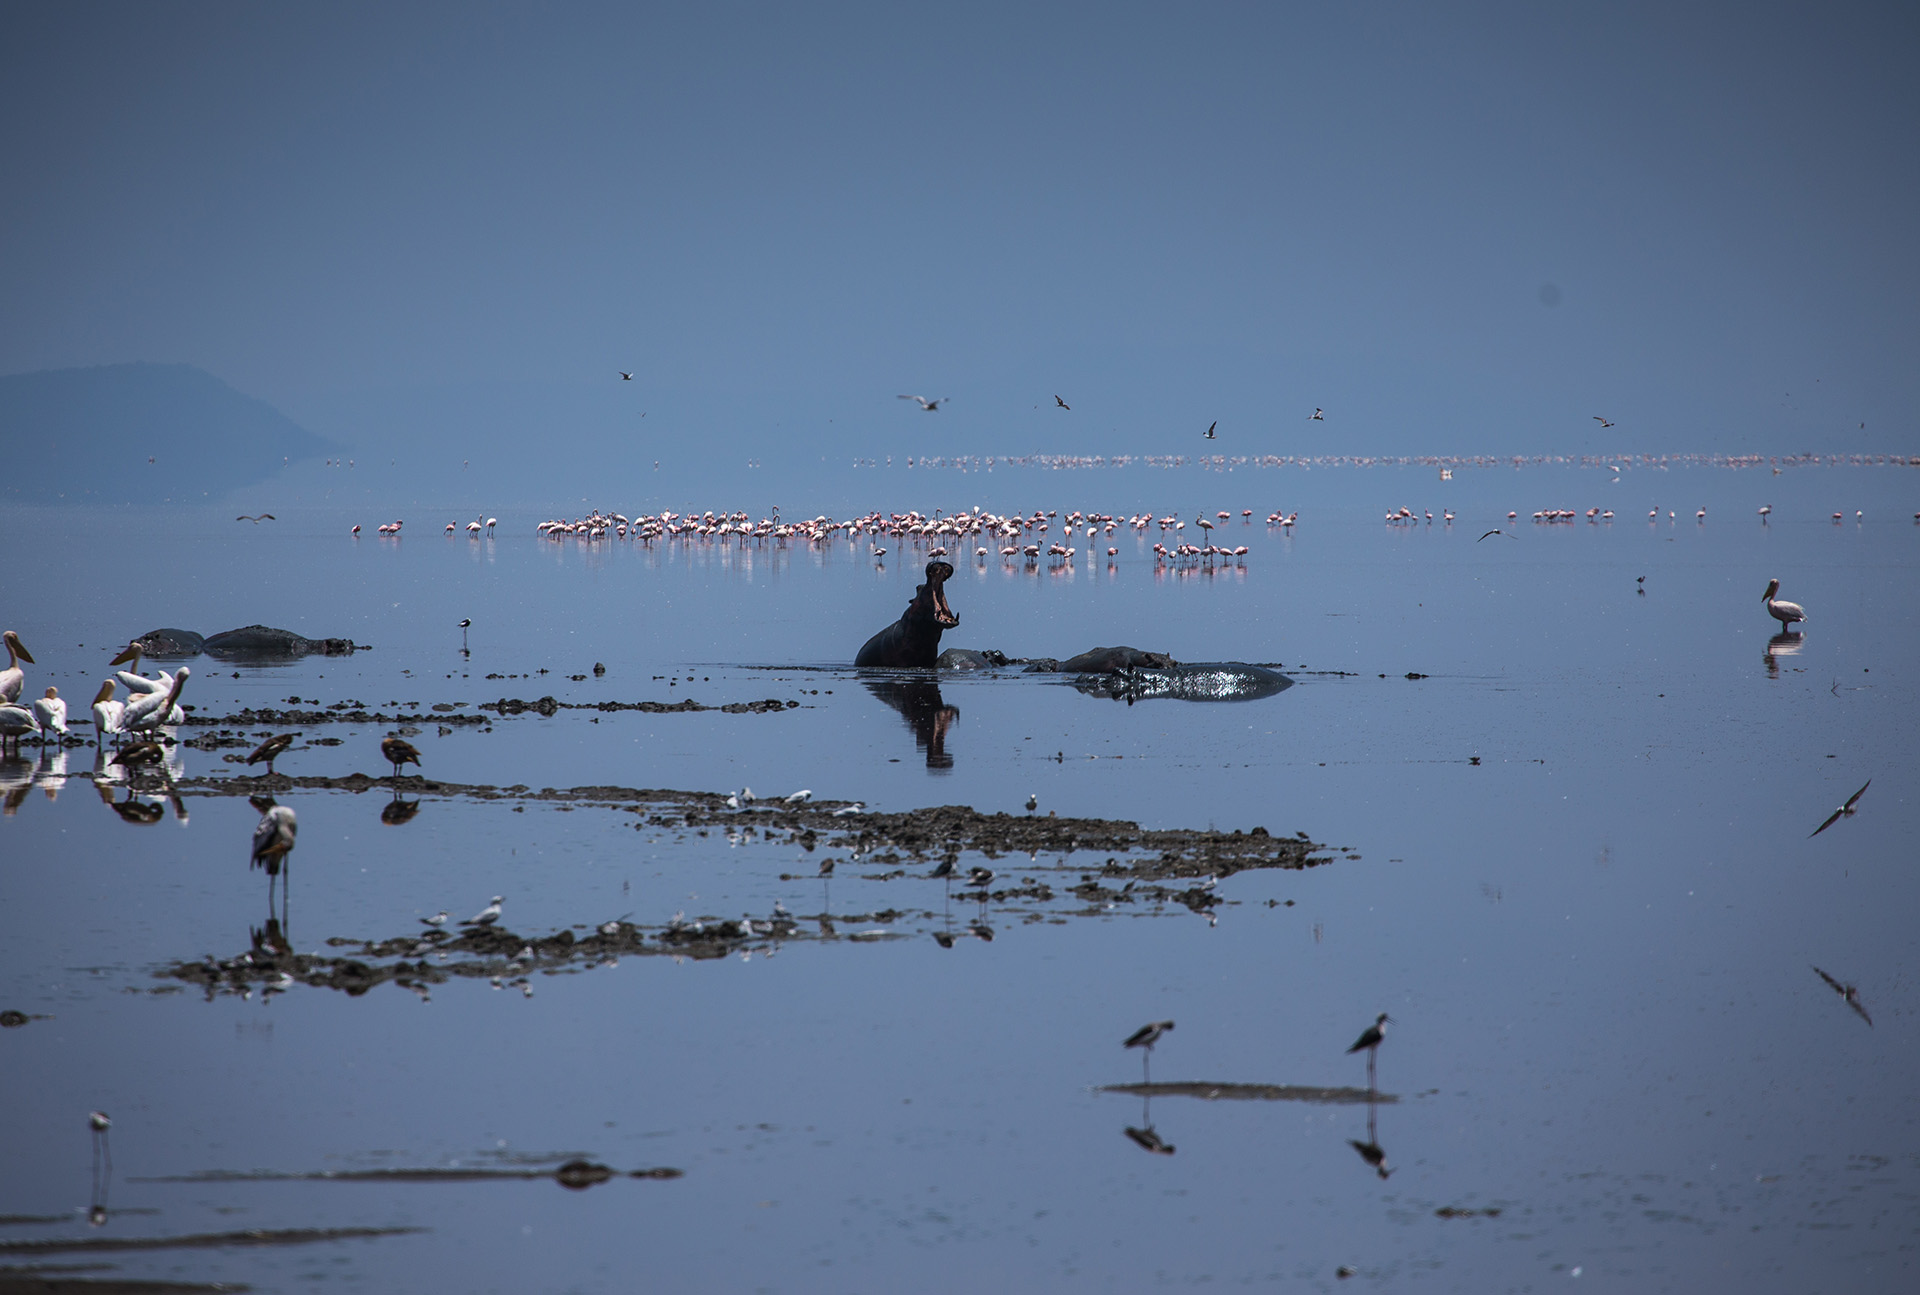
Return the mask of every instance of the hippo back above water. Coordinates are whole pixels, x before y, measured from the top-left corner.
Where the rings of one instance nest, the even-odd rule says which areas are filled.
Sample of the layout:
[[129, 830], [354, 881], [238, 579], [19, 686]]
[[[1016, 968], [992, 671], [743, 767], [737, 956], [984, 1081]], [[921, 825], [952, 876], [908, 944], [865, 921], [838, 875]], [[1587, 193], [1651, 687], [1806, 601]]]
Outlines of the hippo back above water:
[[855, 659], [855, 666], [863, 667], [933, 668], [938, 657], [940, 638], [943, 632], [958, 625], [959, 620], [948, 604], [943, 591], [944, 582], [954, 574], [954, 568], [944, 561], [934, 560], [926, 565], [926, 582], [916, 588], [914, 597], [899, 619], [874, 635], [863, 645]]

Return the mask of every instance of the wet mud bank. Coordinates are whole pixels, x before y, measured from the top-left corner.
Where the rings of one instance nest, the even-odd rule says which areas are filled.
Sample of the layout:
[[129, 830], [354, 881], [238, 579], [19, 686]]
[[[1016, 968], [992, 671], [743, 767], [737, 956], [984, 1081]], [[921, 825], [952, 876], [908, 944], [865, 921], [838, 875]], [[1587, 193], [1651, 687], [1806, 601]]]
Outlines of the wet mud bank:
[[[883, 941], [930, 937], [947, 949], [964, 937], [992, 941], [995, 922], [1058, 924], [1075, 918], [1186, 913], [1213, 918], [1218, 908], [1236, 903], [1218, 894], [1219, 882], [1245, 870], [1301, 870], [1332, 862], [1305, 836], [1275, 837], [1259, 826], [1248, 831], [1143, 828], [1132, 821], [986, 814], [964, 806], [941, 806], [894, 813], [867, 812], [855, 803], [747, 802], [713, 793], [603, 786], [535, 790], [353, 775], [343, 778], [272, 776], [182, 780], [176, 790], [187, 795], [241, 796], [301, 789], [361, 792], [382, 788], [451, 800], [597, 808], [636, 815], [635, 827], [697, 850], [701, 836], [794, 848], [821, 856], [817, 875], [778, 874], [783, 880], [808, 881], [835, 876], [904, 884], [901, 903], [874, 911], [794, 914], [778, 906], [767, 918], [676, 915], [664, 923], [584, 922], [545, 932], [521, 933], [498, 924], [410, 929], [398, 934], [332, 937], [326, 953], [296, 953], [274, 920], [253, 931], [249, 949], [224, 959], [206, 955], [157, 968], [160, 979], [198, 987], [208, 996], [282, 993], [303, 986], [360, 996], [388, 982], [427, 998], [438, 984], [475, 979], [533, 996], [532, 977], [583, 973], [636, 956], [702, 961], [776, 953], [785, 944]], [[951, 910], [956, 901], [978, 907], [975, 915], [957, 926]]]

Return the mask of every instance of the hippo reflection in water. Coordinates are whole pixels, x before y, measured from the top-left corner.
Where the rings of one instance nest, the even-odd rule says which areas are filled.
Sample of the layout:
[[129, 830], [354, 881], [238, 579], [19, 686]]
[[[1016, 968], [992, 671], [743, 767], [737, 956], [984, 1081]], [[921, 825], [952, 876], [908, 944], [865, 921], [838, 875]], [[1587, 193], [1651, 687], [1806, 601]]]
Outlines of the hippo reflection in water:
[[1052, 673], [1073, 676], [1065, 681], [1083, 693], [1132, 702], [1160, 698], [1194, 701], [1250, 701], [1274, 695], [1293, 685], [1292, 679], [1264, 667], [1236, 662], [1182, 663], [1165, 654], [1123, 646], [1096, 648], [1063, 661], [1051, 658], [1021, 659], [994, 650], [948, 649], [935, 663], [941, 670], [966, 671], [1018, 666], [1028, 673]]

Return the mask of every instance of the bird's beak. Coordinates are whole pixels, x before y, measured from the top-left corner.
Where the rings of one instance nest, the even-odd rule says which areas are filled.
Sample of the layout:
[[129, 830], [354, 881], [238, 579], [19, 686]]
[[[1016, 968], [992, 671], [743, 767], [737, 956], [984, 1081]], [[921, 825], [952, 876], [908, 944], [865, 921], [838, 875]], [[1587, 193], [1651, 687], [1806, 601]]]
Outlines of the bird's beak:
[[130, 662], [137, 661], [141, 653], [137, 646], [131, 644], [118, 655], [111, 660], [110, 665], [118, 665]]
[[37, 664], [32, 656], [16, 636], [9, 635], [12, 645], [19, 658], [30, 664]]

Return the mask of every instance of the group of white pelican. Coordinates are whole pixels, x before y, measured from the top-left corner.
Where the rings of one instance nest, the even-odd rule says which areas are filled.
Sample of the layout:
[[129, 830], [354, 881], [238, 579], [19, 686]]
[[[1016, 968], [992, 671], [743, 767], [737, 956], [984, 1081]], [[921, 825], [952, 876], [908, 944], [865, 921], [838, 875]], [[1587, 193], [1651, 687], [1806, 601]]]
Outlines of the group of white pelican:
[[[119, 671], [102, 683], [91, 705], [91, 716], [101, 748], [122, 735], [156, 736], [162, 728], [184, 723], [185, 715], [177, 702], [191, 671], [184, 665], [176, 675], [158, 670], [156, 679], [137, 674], [142, 653], [138, 644], [131, 644], [111, 661], [111, 665], [131, 664], [132, 669]], [[67, 703], [52, 686], [27, 706], [18, 704], [26, 679], [20, 663], [37, 664], [15, 631], [7, 630], [0, 637], [8, 651], [8, 667], [0, 673], [0, 746], [9, 743], [17, 749], [21, 737], [36, 733], [43, 747], [50, 737], [63, 740], [68, 734]], [[116, 691], [123, 685], [130, 694], [124, 702], [115, 699]]]

